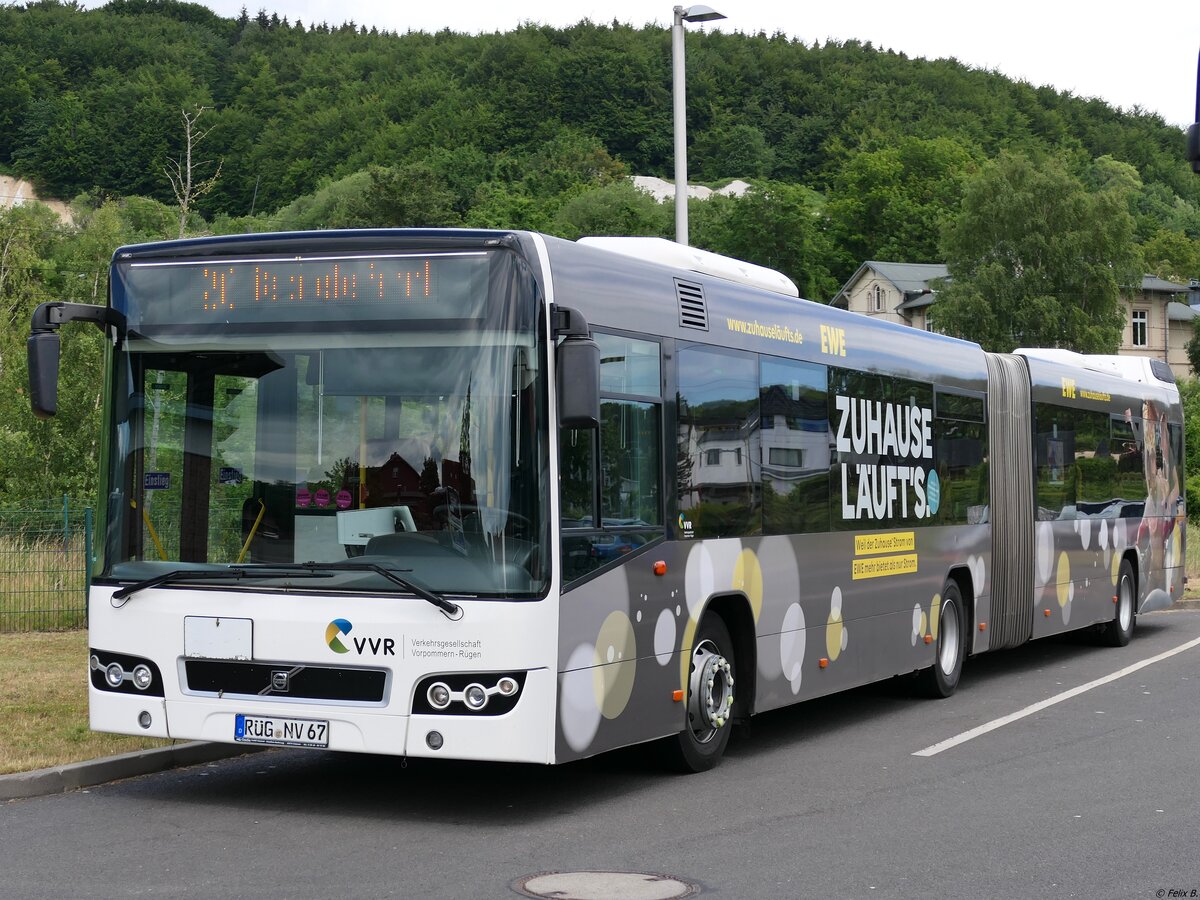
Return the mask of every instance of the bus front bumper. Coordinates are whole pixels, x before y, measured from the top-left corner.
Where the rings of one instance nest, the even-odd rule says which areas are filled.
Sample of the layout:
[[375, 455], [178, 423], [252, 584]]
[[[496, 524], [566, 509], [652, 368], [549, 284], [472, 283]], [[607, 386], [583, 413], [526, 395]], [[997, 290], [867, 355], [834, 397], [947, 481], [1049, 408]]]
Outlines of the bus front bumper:
[[[512, 710], [502, 715], [399, 715], [380, 708], [364, 710], [342, 705], [266, 702], [234, 698], [218, 699], [183, 696], [167, 699], [89, 689], [89, 717], [92, 730], [149, 737], [207, 741], [255, 746], [313, 746], [330, 750], [418, 757], [536, 763], [553, 763], [554, 696], [555, 684], [553, 673], [543, 669], [529, 672], [520, 700]], [[275, 723], [275, 728], [253, 735], [238, 716]], [[297, 728], [296, 734], [279, 734], [279, 724], [286, 720]], [[316, 723], [317, 731], [303, 734], [295, 723]], [[328, 724], [323, 733], [318, 726]]]

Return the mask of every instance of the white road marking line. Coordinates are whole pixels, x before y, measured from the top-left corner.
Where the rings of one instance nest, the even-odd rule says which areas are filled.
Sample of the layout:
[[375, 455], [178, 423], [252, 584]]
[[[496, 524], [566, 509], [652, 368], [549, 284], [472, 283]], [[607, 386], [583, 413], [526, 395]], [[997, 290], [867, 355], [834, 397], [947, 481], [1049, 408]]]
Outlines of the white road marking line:
[[914, 756], [930, 757], [1011, 723], [1084, 693], [1092, 689], [1124, 677], [1148, 666], [1166, 659], [1200, 645], [1200, 638], [1196, 638], [1177, 647], [1155, 656], [1130, 665], [1109, 675], [1045, 699], [1015, 712], [999, 718], [913, 753]]

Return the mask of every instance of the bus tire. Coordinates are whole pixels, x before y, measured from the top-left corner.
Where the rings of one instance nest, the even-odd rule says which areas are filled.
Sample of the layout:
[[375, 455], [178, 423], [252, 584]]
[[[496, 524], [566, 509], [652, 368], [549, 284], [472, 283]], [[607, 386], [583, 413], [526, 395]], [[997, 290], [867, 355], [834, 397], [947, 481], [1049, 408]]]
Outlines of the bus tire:
[[1136, 583], [1132, 566], [1128, 559], [1123, 559], [1119, 568], [1116, 590], [1116, 608], [1113, 620], [1105, 624], [1101, 631], [1102, 640], [1109, 646], [1119, 647], [1126, 646], [1131, 640], [1136, 622]]
[[687, 705], [685, 727], [678, 735], [667, 740], [668, 761], [672, 768], [687, 773], [707, 771], [718, 764], [728, 743], [732, 727], [735, 663], [733, 642], [724, 621], [718, 615], [710, 614], [704, 617], [694, 640], [685, 701]]
[[944, 586], [940, 608], [937, 647], [933, 665], [919, 673], [919, 683], [922, 694], [934, 698], [946, 698], [954, 693], [959, 683], [965, 652], [965, 607], [959, 586], [955, 581], [949, 579]]

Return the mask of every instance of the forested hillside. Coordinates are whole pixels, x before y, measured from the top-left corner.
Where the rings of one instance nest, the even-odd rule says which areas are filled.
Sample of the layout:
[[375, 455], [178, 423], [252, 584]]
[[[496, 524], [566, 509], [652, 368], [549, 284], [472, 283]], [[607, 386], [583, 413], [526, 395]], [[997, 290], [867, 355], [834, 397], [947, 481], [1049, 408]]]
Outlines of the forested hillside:
[[[193, 176], [212, 188], [194, 198], [185, 223], [188, 233], [363, 225], [457, 225], [535, 228], [569, 237], [590, 233], [671, 234], [673, 210], [632, 189], [624, 175], [672, 175], [669, 31], [584, 22], [565, 30], [532, 25], [505, 34], [383, 33], [351, 23], [290, 22], [268, 12], [232, 20], [176, 0], [115, 0], [97, 11], [45, 0], [0, 8], [0, 173], [31, 179], [41, 195], [75, 201], [76, 225], [69, 228], [34, 207], [0, 212], [0, 301], [8, 326], [0, 346], [0, 491], [7, 497], [91, 489], [98, 394], [90, 376], [64, 384], [63, 413], [54, 426], [34, 425], [23, 405], [23, 339], [32, 305], [48, 298], [103, 301], [105, 260], [118, 243], [179, 235], [179, 205], [166, 171], [185, 149], [185, 113], [194, 120]], [[1145, 270], [1178, 280], [1200, 275], [1200, 182], [1182, 160], [1182, 134], [1155, 115], [1117, 109], [944, 60], [917, 60], [857, 43], [809, 45], [780, 36], [690, 32], [688, 42], [689, 167], [693, 180], [716, 185], [738, 177], [755, 185], [744, 199], [719, 198], [691, 204], [693, 243], [783, 270], [813, 299], [827, 300], [864, 258], [971, 264], [952, 229], [975, 214], [1050, 183], [1085, 216], [1104, 217], [1111, 253], [1087, 264], [1113, 282]], [[65, 371], [95, 372], [98, 335], [78, 329], [65, 337]], [[1112, 339], [1107, 330], [1080, 343]]]

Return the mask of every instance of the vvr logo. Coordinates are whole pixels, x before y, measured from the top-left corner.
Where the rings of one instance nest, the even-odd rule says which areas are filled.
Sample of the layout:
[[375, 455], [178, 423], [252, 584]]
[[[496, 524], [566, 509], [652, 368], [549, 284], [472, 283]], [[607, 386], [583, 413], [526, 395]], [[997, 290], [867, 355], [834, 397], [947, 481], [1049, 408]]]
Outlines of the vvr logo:
[[[367, 652], [373, 655], [395, 656], [395, 642], [393, 638], [365, 637], [356, 637], [349, 641], [356, 653], [362, 655]], [[350, 648], [344, 642], [353, 628], [352, 623], [344, 619], [335, 619], [329, 623], [326, 629], [326, 642], [332, 651], [342, 654], [350, 652]]]
[[344, 654], [348, 652], [348, 647], [342, 642], [341, 638], [347, 637], [353, 626], [348, 620], [342, 619], [336, 619], [329, 623], [326, 630], [326, 641], [329, 647], [335, 652]]

